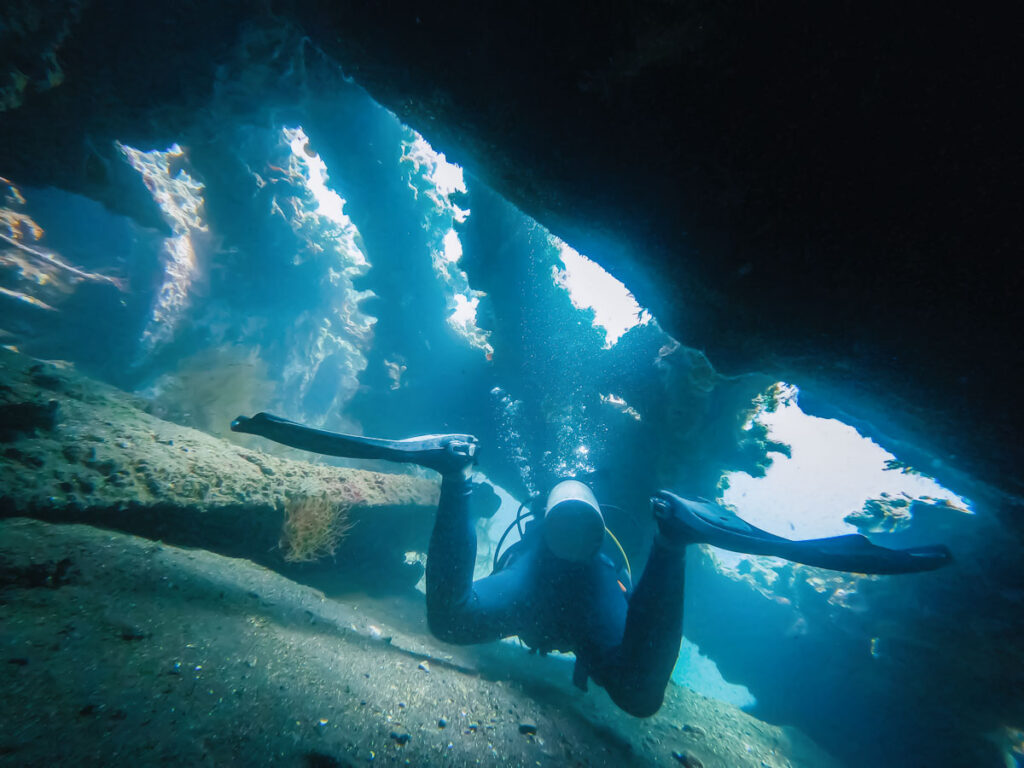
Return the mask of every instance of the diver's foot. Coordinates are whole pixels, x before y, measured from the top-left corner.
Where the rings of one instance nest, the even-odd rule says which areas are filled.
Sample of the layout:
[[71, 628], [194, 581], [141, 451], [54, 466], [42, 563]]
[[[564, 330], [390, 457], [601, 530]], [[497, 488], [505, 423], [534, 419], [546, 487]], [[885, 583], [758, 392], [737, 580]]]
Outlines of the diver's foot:
[[658, 540], [662, 545], [675, 549], [682, 549], [689, 545], [706, 541], [699, 528], [694, 525], [693, 515], [688, 505], [702, 502], [694, 502], [667, 491], [662, 490], [657, 492], [651, 499], [652, 508], [659, 532]]
[[426, 450], [415, 456], [414, 463], [439, 472], [445, 479], [460, 480], [468, 480], [472, 474], [473, 468], [477, 460], [478, 444], [475, 438], [468, 440], [453, 438], [444, 443], [441, 448]]

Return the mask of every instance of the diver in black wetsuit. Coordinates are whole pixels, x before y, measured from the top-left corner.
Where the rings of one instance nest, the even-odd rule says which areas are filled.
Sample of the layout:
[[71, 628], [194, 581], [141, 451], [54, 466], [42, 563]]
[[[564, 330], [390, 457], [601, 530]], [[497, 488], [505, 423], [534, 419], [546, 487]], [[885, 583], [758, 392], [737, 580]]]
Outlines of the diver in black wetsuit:
[[261, 413], [250, 419], [241, 416], [232, 423], [232, 430], [254, 434], [297, 448], [330, 455], [383, 459], [420, 465], [442, 473], [441, 497], [430, 542], [426, 572], [426, 600], [429, 629], [440, 639], [457, 644], [483, 643], [517, 635], [533, 649], [571, 651], [577, 656], [573, 682], [585, 690], [588, 676], [604, 688], [619, 707], [638, 718], [652, 715], [660, 708], [681, 644], [686, 546], [702, 542], [739, 552], [777, 556], [820, 567], [864, 573], [906, 573], [935, 569], [951, 561], [949, 550], [940, 546], [895, 550], [878, 547], [859, 534], [807, 541], [791, 541], [750, 526], [725, 508], [703, 500], [688, 500], [663, 490], [651, 498], [658, 531], [642, 577], [631, 592], [619, 581], [617, 568], [600, 550], [606, 534], [601, 508], [589, 487], [575, 480], [561, 481], [549, 492], [541, 524], [530, 529], [492, 576], [473, 582], [477, 546], [474, 522], [469, 509], [477, 442], [471, 435], [441, 435], [393, 441], [324, 432]]

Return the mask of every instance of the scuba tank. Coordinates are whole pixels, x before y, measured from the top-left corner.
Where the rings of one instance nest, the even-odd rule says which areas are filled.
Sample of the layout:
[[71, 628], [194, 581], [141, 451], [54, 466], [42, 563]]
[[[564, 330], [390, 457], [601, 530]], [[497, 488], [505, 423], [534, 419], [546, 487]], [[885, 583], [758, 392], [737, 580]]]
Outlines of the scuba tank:
[[545, 506], [543, 533], [545, 544], [556, 557], [570, 562], [581, 563], [590, 560], [599, 551], [604, 540], [605, 528], [604, 519], [593, 491], [585, 484], [576, 480], [565, 480], [555, 485], [550, 491]]
[[[602, 508], [591, 489], [583, 483], [575, 480], [564, 480], [555, 485], [541, 508], [538, 496], [530, 502], [530, 509], [524, 512], [528, 502], [521, 503], [515, 517], [501, 536], [496, 547], [492, 574], [507, 567], [523, 552], [529, 541], [539, 536], [550, 553], [566, 562], [583, 563], [603, 553], [618, 574], [623, 591], [632, 591], [631, 571], [628, 558], [614, 534], [606, 527]], [[502, 552], [502, 546], [513, 528], [517, 528], [521, 539]]]

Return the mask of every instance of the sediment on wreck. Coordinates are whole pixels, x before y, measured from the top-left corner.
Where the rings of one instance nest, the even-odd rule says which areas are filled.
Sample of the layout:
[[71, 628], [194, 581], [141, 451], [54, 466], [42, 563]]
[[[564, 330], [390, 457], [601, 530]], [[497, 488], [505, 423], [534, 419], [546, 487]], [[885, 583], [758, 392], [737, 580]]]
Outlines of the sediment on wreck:
[[[0, 348], [0, 410], [5, 416], [0, 442], [0, 517], [27, 516], [52, 522], [78, 522], [249, 559], [294, 577], [335, 591], [372, 585], [416, 583], [419, 567], [404, 564], [405, 551], [425, 551], [439, 486], [429, 479], [330, 466], [283, 458], [240, 446], [149, 415], [146, 401], [78, 374], [72, 367], [41, 361]], [[316, 563], [302, 563], [283, 527], [291, 511], [314, 508], [307, 500], [334, 505], [344, 535], [301, 543], [321, 556]]]

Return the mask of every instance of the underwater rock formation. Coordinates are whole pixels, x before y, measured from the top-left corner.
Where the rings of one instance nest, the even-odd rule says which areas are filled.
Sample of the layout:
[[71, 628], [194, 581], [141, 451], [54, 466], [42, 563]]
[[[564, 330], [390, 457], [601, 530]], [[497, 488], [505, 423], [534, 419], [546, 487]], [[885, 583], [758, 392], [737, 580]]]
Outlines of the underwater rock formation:
[[[305, 499], [329, 498], [346, 506], [350, 531], [331, 566], [339, 579], [365, 568], [367, 579], [380, 570], [403, 571], [404, 553], [409, 550], [425, 551], [439, 484], [428, 479], [307, 463], [243, 448], [198, 431], [150, 416], [148, 402], [80, 375], [72, 367], [38, 361], [0, 347], [0, 410], [10, 415], [0, 436], [0, 516], [30, 515], [50, 520], [73, 521], [129, 531], [170, 542], [209, 548], [287, 570], [286, 550], [281, 550], [282, 520], [288, 507]], [[415, 584], [420, 574], [413, 568], [405, 578]]]
[[422, 602], [335, 601], [251, 563], [80, 525], [53, 525], [26, 519], [0, 520], [0, 642], [6, 668], [0, 705], [0, 762], [29, 766], [67, 761], [76, 765], [149, 764], [357, 765], [475, 765], [677, 766], [680, 754], [711, 768], [838, 768], [838, 764], [797, 731], [767, 725], [730, 706], [671, 685], [662, 713], [647, 721], [626, 717], [597, 688], [584, 696], [571, 685], [571, 666], [564, 659], [530, 656], [512, 643], [470, 649], [444, 645], [428, 636]]
[[[1012, 105], [1020, 88], [1013, 28], [956, 8], [877, 10], [830, 4], [787, 8], [651, 2], [567, 3], [533, 10], [291, 0], [275, 4], [272, 19], [241, 2], [147, 6], [123, 0], [85, 3], [14, 3], [4, 19], [0, 64], [6, 109], [0, 128], [0, 173], [28, 186], [52, 185], [87, 195], [152, 226], [166, 228], [151, 200], [138, 197], [111, 155], [116, 138], [163, 149], [190, 131], [200, 141], [232, 116], [259, 124], [272, 112], [328, 97], [335, 83], [309, 64], [331, 58], [405, 122], [531, 216], [622, 278], [676, 338], [702, 347], [718, 370], [731, 374], [761, 370], [778, 379], [826, 388], [860, 408], [873, 405], [928, 441], [941, 462], [951, 461], [1019, 496], [1022, 418], [1011, 393], [1020, 391], [1024, 364], [1019, 346], [1010, 343], [1021, 324], [1021, 277], [1013, 256], [1021, 240], [1020, 151]], [[223, 114], [210, 115], [211, 92], [229, 92]], [[1006, 378], [985, 375], [996, 365]]]

